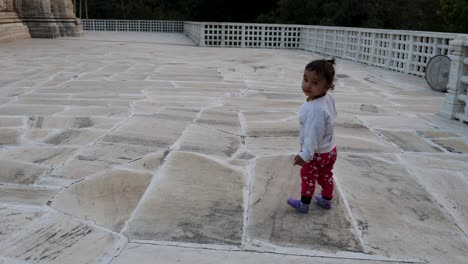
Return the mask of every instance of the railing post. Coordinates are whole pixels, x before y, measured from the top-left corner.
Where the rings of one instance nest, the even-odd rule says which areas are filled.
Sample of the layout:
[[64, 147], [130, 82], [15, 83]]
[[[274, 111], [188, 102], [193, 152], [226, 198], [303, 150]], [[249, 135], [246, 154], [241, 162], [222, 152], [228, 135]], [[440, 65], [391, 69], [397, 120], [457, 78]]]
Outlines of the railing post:
[[[463, 75], [468, 73], [468, 35], [462, 35], [449, 42], [453, 49], [450, 55], [448, 55], [451, 60], [451, 65], [449, 79], [447, 87], [448, 89], [440, 114], [441, 115], [450, 119], [459, 118], [461, 121], [468, 121], [468, 109], [464, 109], [466, 105], [467, 90], [468, 84], [466, 80], [467, 76]], [[460, 99], [465, 96], [465, 103]], [[466, 119], [462, 120], [463, 114]]]

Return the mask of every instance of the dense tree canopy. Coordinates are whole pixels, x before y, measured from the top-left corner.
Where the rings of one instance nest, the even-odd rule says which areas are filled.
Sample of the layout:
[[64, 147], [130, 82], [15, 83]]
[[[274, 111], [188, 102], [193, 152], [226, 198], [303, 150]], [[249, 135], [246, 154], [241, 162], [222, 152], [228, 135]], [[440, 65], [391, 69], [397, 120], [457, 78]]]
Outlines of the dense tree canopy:
[[[416, 30], [461, 32], [468, 33], [468, 0], [326, 0], [237, 0], [233, 1], [217, 0], [87, 0], [88, 17], [103, 19], [143, 19], [166, 20], [203, 21], [232, 22], [250, 22], [296, 24], [322, 25]], [[81, 17], [85, 18], [85, 0], [76, 0], [78, 16], [81, 2]]]

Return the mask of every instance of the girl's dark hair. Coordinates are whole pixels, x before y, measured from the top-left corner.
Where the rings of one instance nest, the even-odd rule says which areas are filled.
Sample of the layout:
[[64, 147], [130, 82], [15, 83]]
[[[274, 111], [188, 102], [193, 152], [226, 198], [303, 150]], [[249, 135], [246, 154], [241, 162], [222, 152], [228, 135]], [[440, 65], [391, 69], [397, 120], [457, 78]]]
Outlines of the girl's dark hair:
[[318, 74], [323, 75], [327, 82], [330, 86], [329, 90], [333, 90], [334, 88], [333, 79], [334, 81], [335, 71], [334, 67], [335, 63], [335, 59], [333, 58], [329, 60], [324, 59], [316, 60], [315, 60], [311, 62], [306, 65], [305, 70], [311, 71], [315, 71]]

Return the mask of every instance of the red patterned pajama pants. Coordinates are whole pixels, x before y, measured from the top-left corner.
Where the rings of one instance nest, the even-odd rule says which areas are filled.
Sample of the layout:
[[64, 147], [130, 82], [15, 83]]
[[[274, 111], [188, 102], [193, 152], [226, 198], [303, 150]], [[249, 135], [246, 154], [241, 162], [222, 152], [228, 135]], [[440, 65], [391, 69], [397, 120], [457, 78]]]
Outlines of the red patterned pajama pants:
[[315, 185], [317, 181], [322, 188], [322, 197], [329, 199], [333, 198], [333, 192], [334, 188], [333, 175], [332, 170], [337, 157], [337, 152], [336, 147], [333, 150], [327, 153], [318, 154], [314, 154], [313, 158], [310, 162], [303, 165], [300, 172], [302, 181], [301, 188], [301, 195], [307, 197], [312, 197], [315, 190]]

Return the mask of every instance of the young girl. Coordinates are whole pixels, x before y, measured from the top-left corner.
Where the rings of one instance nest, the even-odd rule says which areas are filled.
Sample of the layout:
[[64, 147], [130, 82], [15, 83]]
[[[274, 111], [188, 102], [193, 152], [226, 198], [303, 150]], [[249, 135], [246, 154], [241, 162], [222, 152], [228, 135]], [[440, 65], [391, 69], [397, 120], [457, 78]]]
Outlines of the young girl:
[[307, 101], [302, 105], [299, 111], [300, 131], [300, 138], [301, 150], [299, 154], [295, 156], [293, 165], [298, 165], [302, 166], [300, 174], [302, 182], [301, 187], [301, 199], [297, 200], [292, 198], [288, 198], [287, 203], [301, 213], [307, 214], [315, 189], [315, 184], [317, 181], [322, 188], [321, 194], [315, 197], [318, 205], [325, 209], [330, 209], [333, 196], [334, 185], [332, 169], [337, 157], [337, 153], [335, 143], [334, 124], [337, 113], [336, 112], [334, 98], [328, 93], [328, 90], [333, 90], [334, 86], [333, 82], [335, 73], [334, 65], [336, 60], [315, 60], [306, 65], [304, 72], [302, 84], [302, 90], [307, 97]]

